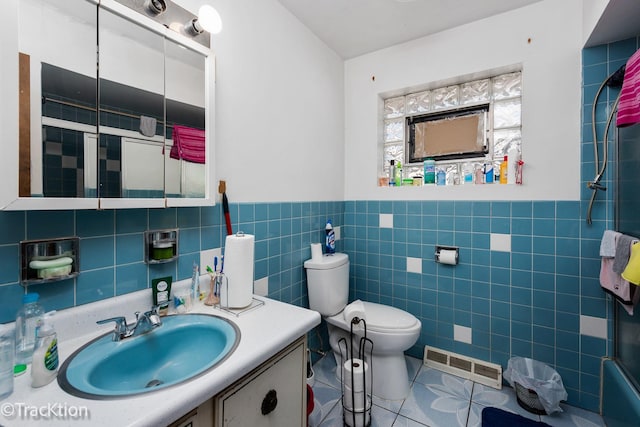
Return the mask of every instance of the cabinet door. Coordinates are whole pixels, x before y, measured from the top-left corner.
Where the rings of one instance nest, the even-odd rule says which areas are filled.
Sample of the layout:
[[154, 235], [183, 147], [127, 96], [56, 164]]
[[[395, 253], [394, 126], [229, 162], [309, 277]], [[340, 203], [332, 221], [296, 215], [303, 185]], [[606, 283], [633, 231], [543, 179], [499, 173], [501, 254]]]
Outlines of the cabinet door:
[[176, 421], [170, 424], [169, 427], [213, 427], [213, 400], [209, 399], [204, 403], [191, 411]]
[[217, 397], [216, 410], [217, 425], [227, 427], [245, 427], [250, 426], [273, 427], [298, 427], [306, 425], [305, 374], [304, 364], [305, 352], [305, 340], [297, 342], [295, 346], [290, 347], [277, 358], [268, 363], [260, 370], [246, 380]]

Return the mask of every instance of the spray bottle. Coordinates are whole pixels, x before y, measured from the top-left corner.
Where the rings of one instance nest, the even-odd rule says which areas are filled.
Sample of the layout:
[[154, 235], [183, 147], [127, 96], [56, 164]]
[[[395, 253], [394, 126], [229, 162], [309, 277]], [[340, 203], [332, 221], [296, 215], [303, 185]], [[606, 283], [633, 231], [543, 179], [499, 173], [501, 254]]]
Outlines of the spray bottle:
[[332, 226], [331, 218], [326, 222], [325, 232], [326, 236], [325, 237], [325, 254], [331, 254], [335, 253], [335, 232]]

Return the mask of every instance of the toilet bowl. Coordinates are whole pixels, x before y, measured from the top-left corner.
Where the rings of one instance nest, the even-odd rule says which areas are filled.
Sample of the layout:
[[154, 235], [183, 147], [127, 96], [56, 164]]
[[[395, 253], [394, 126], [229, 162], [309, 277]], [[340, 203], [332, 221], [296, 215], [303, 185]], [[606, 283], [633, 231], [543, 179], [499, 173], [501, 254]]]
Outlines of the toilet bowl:
[[[404, 352], [417, 342], [421, 329], [421, 322], [413, 315], [397, 308], [370, 302], [363, 302], [367, 331], [367, 338], [373, 342], [370, 364], [373, 382], [372, 393], [378, 397], [389, 400], [403, 400], [408, 394], [410, 385]], [[330, 344], [338, 367], [352, 355], [341, 355], [339, 342], [343, 337], [349, 344], [350, 336], [350, 325], [343, 312], [348, 300], [348, 279], [349, 263], [347, 254], [332, 254], [317, 260], [307, 260], [304, 264], [307, 274], [310, 309], [320, 312], [327, 324]], [[354, 356], [358, 356], [357, 351], [360, 338], [365, 334], [356, 328], [350, 348], [356, 349]], [[336, 374], [339, 380], [342, 369], [336, 369]]]
[[[384, 399], [393, 400], [404, 399], [408, 394], [410, 385], [404, 353], [416, 343], [421, 330], [421, 322], [412, 315], [402, 310], [389, 306], [363, 301], [367, 327], [367, 338], [373, 342], [372, 360], [371, 365], [373, 380], [373, 394]], [[349, 341], [350, 327], [349, 323], [341, 313], [325, 318], [329, 331], [329, 340], [338, 367], [344, 361], [338, 343], [341, 338]], [[358, 349], [359, 340], [364, 334], [362, 330], [354, 330], [354, 341], [351, 345], [351, 349]], [[336, 370], [336, 375], [340, 377], [340, 370]], [[358, 353], [353, 356], [358, 357]]]

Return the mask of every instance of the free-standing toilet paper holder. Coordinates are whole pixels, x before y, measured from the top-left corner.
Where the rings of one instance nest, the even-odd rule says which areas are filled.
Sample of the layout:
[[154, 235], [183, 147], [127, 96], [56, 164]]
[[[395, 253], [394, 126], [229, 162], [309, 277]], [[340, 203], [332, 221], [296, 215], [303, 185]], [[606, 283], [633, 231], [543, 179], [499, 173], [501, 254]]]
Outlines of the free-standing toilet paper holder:
[[[373, 372], [371, 364], [373, 343], [367, 336], [366, 321], [355, 316], [350, 323], [350, 329], [349, 344], [344, 337], [338, 341], [341, 357], [339, 369], [341, 373], [340, 378], [342, 393], [343, 419], [344, 424], [350, 427], [369, 427], [371, 423]], [[357, 341], [358, 335], [354, 334], [354, 327], [362, 331], [362, 335]], [[354, 345], [357, 345], [357, 349], [353, 349]]]

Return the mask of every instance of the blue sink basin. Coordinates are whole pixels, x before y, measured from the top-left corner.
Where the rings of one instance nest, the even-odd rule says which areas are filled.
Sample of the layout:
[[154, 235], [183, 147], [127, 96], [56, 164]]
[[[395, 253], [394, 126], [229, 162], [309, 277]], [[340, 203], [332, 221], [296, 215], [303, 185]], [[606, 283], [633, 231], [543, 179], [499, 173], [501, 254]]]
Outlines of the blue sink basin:
[[154, 391], [176, 385], [198, 376], [212, 369], [231, 355], [237, 346], [240, 338], [240, 332], [236, 325], [221, 317], [203, 314], [184, 314], [162, 318], [162, 325], [146, 334], [113, 342], [111, 332], [88, 343], [70, 356], [61, 367], [58, 377], [58, 382], [62, 389], [75, 396], [93, 399], [114, 399]]

